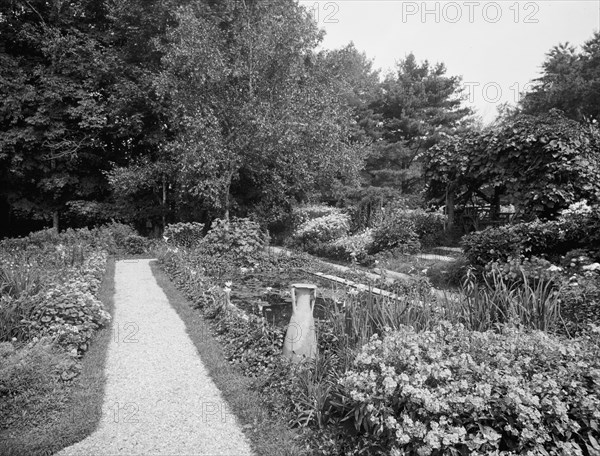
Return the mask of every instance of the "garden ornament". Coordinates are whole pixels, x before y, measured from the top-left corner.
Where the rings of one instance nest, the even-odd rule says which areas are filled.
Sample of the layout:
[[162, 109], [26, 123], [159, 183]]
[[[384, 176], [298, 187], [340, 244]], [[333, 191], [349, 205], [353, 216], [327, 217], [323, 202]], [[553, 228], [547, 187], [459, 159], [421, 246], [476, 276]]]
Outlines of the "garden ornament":
[[314, 359], [317, 352], [316, 334], [313, 313], [315, 301], [316, 290], [317, 286], [310, 284], [291, 284], [292, 308], [292, 313], [284, 342], [283, 351], [283, 355], [296, 363], [305, 359]]

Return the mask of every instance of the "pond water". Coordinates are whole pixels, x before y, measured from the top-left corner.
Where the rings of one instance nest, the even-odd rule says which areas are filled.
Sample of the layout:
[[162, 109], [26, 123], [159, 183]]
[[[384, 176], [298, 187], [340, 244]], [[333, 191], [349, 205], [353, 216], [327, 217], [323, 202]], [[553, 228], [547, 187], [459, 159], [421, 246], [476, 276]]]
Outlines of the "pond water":
[[347, 291], [347, 287], [336, 284], [328, 280], [297, 269], [281, 269], [276, 271], [240, 274], [233, 281], [231, 300], [232, 304], [248, 313], [264, 316], [268, 323], [282, 327], [289, 323], [292, 312], [292, 304], [290, 289], [292, 283], [312, 283], [318, 286], [314, 312], [315, 319], [325, 319], [326, 309], [336, 301], [343, 299]]

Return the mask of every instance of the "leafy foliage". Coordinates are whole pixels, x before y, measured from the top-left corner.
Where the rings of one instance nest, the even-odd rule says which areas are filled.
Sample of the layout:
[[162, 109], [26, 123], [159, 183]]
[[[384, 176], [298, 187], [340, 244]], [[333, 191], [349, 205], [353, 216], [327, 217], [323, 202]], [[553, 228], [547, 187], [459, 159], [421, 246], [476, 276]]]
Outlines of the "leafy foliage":
[[564, 342], [540, 332], [526, 333], [506, 328], [502, 334], [470, 332], [461, 327], [442, 323], [432, 330], [417, 333], [409, 327], [374, 338], [362, 348], [355, 361], [355, 367], [346, 373], [340, 383], [338, 408], [366, 438], [362, 449], [373, 454], [435, 454], [453, 451], [459, 454], [476, 452], [487, 453], [501, 450], [521, 453], [532, 451], [578, 454], [597, 451], [598, 428], [597, 415], [600, 405], [599, 389], [598, 346], [580, 341]]
[[148, 249], [149, 243], [147, 239], [141, 236], [135, 234], [129, 236], [124, 239], [124, 249], [127, 254], [142, 254], [146, 253]]
[[446, 221], [446, 217], [442, 214], [437, 212], [427, 212], [421, 209], [409, 209], [402, 212], [405, 216], [413, 220], [415, 225], [415, 230], [420, 242], [423, 247], [431, 247], [439, 244], [443, 236]]
[[418, 188], [421, 173], [417, 162], [419, 153], [439, 141], [443, 132], [452, 133], [463, 128], [463, 124], [468, 124], [469, 108], [461, 107], [460, 77], [446, 75], [446, 68], [443, 63], [432, 65], [427, 61], [419, 63], [412, 53], [398, 63], [396, 72], [387, 75], [371, 105], [371, 109], [382, 120], [381, 135], [382, 141], [378, 141], [366, 165], [372, 186], [398, 188], [404, 193], [410, 193]]
[[593, 203], [599, 200], [600, 188], [597, 184], [600, 176], [599, 133], [595, 125], [585, 125], [569, 119], [556, 110], [538, 117], [520, 115], [501, 125], [479, 133], [472, 132], [449, 137], [424, 153], [425, 173], [429, 180], [428, 189], [430, 197], [438, 199], [441, 195], [448, 202], [448, 194], [464, 202], [474, 193], [482, 195], [498, 210], [501, 196], [508, 196], [522, 214], [547, 218], [555, 216], [569, 205], [585, 199]]
[[373, 242], [371, 246], [370, 253], [376, 253], [400, 248], [406, 253], [414, 253], [420, 249], [420, 244], [416, 231], [416, 227], [414, 219], [401, 210], [396, 210], [385, 219], [373, 232]]
[[[44, 392], [49, 395], [59, 382], [73, 378], [79, 371], [80, 367], [75, 359], [63, 351], [57, 349], [48, 339], [18, 350], [9, 342], [0, 342], [0, 398], [31, 394], [35, 392]], [[8, 413], [2, 414], [8, 418]], [[8, 412], [5, 408], [2, 412]]]
[[241, 261], [249, 261], [268, 244], [268, 235], [262, 230], [257, 222], [242, 218], [234, 218], [230, 221], [218, 219], [214, 221], [209, 231], [202, 241], [200, 247], [201, 251], [209, 255], [224, 255], [230, 253], [234, 253], [239, 256]]
[[[0, 51], [0, 92], [0, 114], [2, 130], [9, 133], [0, 138], [3, 186], [0, 194], [16, 215], [22, 218], [53, 219], [56, 226], [60, 213], [87, 221], [86, 216], [77, 210], [91, 201], [102, 199], [108, 187], [101, 174], [114, 157], [101, 140], [110, 127], [108, 99], [117, 59], [97, 30], [105, 25], [107, 20], [105, 12], [91, 1], [61, 3], [37, 1], [4, 2], [0, 9], [1, 16], [0, 35], [3, 45]], [[107, 220], [105, 214], [96, 213], [94, 221]]]
[[348, 215], [340, 211], [330, 212], [330, 214], [308, 220], [300, 225], [295, 231], [292, 236], [293, 241], [302, 244], [319, 243], [328, 242], [342, 237], [348, 234], [350, 220]]
[[193, 247], [199, 243], [204, 235], [204, 225], [196, 222], [191, 222], [187, 223], [181, 222], [180, 223], [170, 224], [164, 230], [163, 234], [169, 244], [189, 248]]
[[486, 229], [464, 237], [462, 242], [465, 255], [472, 265], [481, 268], [493, 260], [505, 261], [510, 257], [516, 258], [520, 255], [529, 256], [540, 256], [552, 259], [557, 263], [560, 257], [575, 249], [588, 248], [594, 257], [598, 257], [597, 248], [597, 231], [600, 221], [600, 212], [597, 206], [593, 209], [587, 205], [584, 211], [576, 209], [582, 205], [578, 204], [570, 206], [574, 209], [568, 209], [556, 220], [545, 222], [537, 221]]
[[[58, 235], [53, 229], [35, 233], [26, 238], [5, 240], [0, 243], [0, 331], [0, 340], [7, 341], [15, 339], [22, 343], [47, 337], [79, 355], [87, 349], [87, 344], [94, 331], [107, 323], [110, 317], [95, 297], [105, 268], [107, 255], [104, 247], [116, 244], [105, 228], [91, 232], [87, 230], [69, 230]], [[91, 242], [94, 237], [100, 238]]]
[[585, 42], [580, 51], [568, 43], [563, 43], [553, 47], [546, 55], [546, 59], [542, 65], [542, 75], [534, 81], [533, 88], [524, 94], [520, 100], [520, 107], [523, 112], [536, 115], [544, 113], [554, 108], [562, 110], [568, 117], [579, 121], [596, 119], [596, 121], [600, 120], [599, 103], [597, 88], [599, 80], [600, 32], [595, 32], [593, 36]]
[[165, 146], [165, 151], [178, 162], [182, 191], [212, 213], [220, 215], [238, 207], [252, 209], [267, 222], [274, 222], [297, 199], [303, 199], [318, 187], [327, 188], [334, 181], [355, 179], [361, 162], [361, 147], [348, 143], [350, 111], [335, 98], [327, 79], [323, 80], [312, 63], [314, 49], [320, 38], [319, 32], [302, 7], [288, 0], [278, 3], [262, 1], [249, 3], [229, 2], [213, 9], [191, 6], [177, 11], [178, 26], [170, 30], [163, 60], [164, 68], [156, 82], [158, 93], [168, 102], [174, 136]]
[[485, 230], [468, 235], [463, 238], [462, 243], [464, 253], [471, 265], [482, 267], [492, 261], [497, 260], [504, 261], [513, 256], [517, 256], [521, 250], [521, 239], [515, 236], [515, 227], [507, 226], [495, 228], [486, 228]]

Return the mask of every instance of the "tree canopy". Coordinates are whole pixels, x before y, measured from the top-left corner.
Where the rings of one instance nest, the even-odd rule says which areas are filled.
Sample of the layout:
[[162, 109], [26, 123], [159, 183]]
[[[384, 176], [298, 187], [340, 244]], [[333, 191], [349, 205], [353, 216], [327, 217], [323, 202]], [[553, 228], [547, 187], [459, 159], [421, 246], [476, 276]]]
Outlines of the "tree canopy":
[[319, 50], [323, 34], [309, 12], [295, 1], [239, 0], [8, 0], [0, 5], [0, 209], [15, 218], [70, 226], [95, 223], [115, 218], [158, 232], [170, 221], [209, 220], [227, 215], [252, 215], [266, 225], [282, 221], [296, 203], [314, 199], [351, 205], [366, 198], [381, 203], [409, 194], [420, 197], [423, 187], [434, 204], [457, 205], [476, 194], [497, 208], [500, 201], [510, 201], [526, 214], [548, 217], [579, 198], [598, 200], [599, 32], [578, 49], [567, 44], [556, 46], [547, 55], [540, 76], [515, 110], [508, 109], [490, 129], [478, 129], [463, 101], [460, 76], [449, 76], [443, 63], [418, 62], [412, 52], [399, 62], [395, 70], [382, 78], [369, 59], [351, 43], [339, 49]]
[[585, 42], [580, 50], [568, 43], [563, 43], [555, 46], [546, 54], [546, 58], [542, 66], [542, 73], [540, 77], [534, 80], [532, 89], [524, 94], [520, 104], [522, 112], [534, 115], [543, 114], [554, 108], [562, 110], [569, 118], [580, 121], [600, 120], [600, 32], [595, 32], [593, 36]]
[[481, 131], [449, 136], [423, 154], [426, 175], [429, 180], [428, 191], [430, 197], [451, 203], [464, 202], [476, 194], [498, 209], [501, 198], [517, 207], [518, 211], [525, 215], [550, 218], [573, 203], [585, 199], [591, 202], [600, 201], [600, 132], [594, 124], [585, 125], [568, 118], [558, 110], [539, 116], [521, 114], [500, 126]]
[[446, 75], [446, 66], [442, 63], [431, 65], [428, 61], [418, 62], [412, 53], [398, 63], [396, 72], [388, 75], [380, 86], [379, 91], [371, 106], [380, 120], [381, 138], [366, 167], [371, 179], [371, 183], [376, 186], [397, 188], [404, 193], [413, 192], [421, 179], [420, 164], [414, 161], [420, 153], [439, 141], [441, 133], [453, 133], [465, 127], [469, 122], [470, 109], [462, 105], [461, 77]]

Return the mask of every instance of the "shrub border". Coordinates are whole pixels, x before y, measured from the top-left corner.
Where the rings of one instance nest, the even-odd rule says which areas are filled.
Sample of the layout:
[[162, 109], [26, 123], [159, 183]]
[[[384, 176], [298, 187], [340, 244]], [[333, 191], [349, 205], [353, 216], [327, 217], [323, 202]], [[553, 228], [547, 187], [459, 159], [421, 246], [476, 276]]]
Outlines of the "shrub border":
[[[41, 425], [18, 429], [18, 435], [9, 429], [0, 433], [0, 454], [7, 456], [14, 456], [26, 454], [32, 456], [53, 454], [84, 439], [94, 432], [100, 423], [106, 378], [104, 370], [108, 348], [112, 335], [112, 323], [94, 334], [89, 349], [83, 357], [81, 373], [70, 386], [65, 385], [61, 389], [64, 393], [65, 404], [60, 406], [58, 413], [48, 410], [48, 414]], [[111, 256], [107, 260], [106, 268], [97, 297], [103, 304], [106, 311], [113, 316], [114, 312], [115, 274], [115, 258]], [[50, 401], [50, 407], [56, 401]]]

